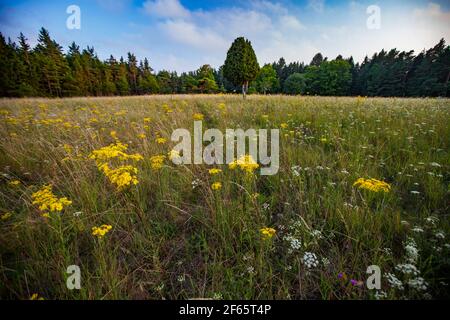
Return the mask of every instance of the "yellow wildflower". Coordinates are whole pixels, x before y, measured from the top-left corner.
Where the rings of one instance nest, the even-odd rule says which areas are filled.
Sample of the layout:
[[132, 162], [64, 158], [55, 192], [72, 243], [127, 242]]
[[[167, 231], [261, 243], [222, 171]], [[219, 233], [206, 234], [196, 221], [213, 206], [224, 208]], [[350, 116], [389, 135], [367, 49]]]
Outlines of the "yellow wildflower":
[[150, 123], [151, 122], [151, 118], [150, 117], [146, 117], [143, 119], [144, 123]]
[[179, 152], [175, 150], [172, 150], [168, 152], [168, 157], [172, 162], [174, 159], [178, 159], [180, 157], [180, 153]]
[[165, 104], [162, 106], [164, 110], [165, 110], [167, 114], [171, 113], [174, 111], [166, 104]]
[[265, 227], [260, 229], [260, 233], [261, 233], [264, 240], [270, 239], [276, 234], [276, 230], [272, 228], [269, 227]]
[[18, 180], [11, 180], [13, 181], [9, 181], [8, 184], [11, 186], [16, 186], [20, 185], [21, 182]]
[[230, 163], [229, 166], [230, 169], [234, 169], [238, 167], [242, 170], [249, 174], [253, 173], [253, 171], [257, 169], [260, 166], [254, 160], [251, 155], [243, 155], [238, 159]]
[[382, 192], [386, 193], [390, 192], [391, 188], [391, 186], [387, 183], [386, 182], [371, 178], [369, 179], [359, 178], [354, 182], [353, 186], [363, 189], [375, 192]]
[[218, 174], [222, 172], [222, 170], [217, 168], [212, 168], [214, 169], [209, 169], [208, 171], [210, 175], [214, 175]]
[[151, 168], [155, 170], [158, 170], [162, 168], [164, 161], [166, 157], [163, 155], [155, 155], [157, 156], [153, 156], [150, 158], [151, 164]]
[[73, 147], [72, 146], [68, 144], [64, 144], [63, 147], [66, 152], [66, 153], [71, 154], [73, 150]]
[[38, 191], [32, 194], [32, 198], [33, 200], [32, 205], [38, 205], [40, 210], [43, 211], [58, 212], [62, 211], [65, 206], [72, 204], [72, 202], [65, 197], [61, 198], [58, 198], [53, 194], [51, 185], [45, 185]]
[[30, 298], [30, 300], [46, 300], [42, 297], [40, 297], [37, 293], [34, 293]]
[[99, 170], [103, 172], [108, 179], [109, 179], [111, 183], [116, 185], [118, 190], [121, 190], [131, 185], [137, 185], [139, 182], [137, 178], [138, 169], [130, 165], [123, 165], [115, 169], [110, 169], [108, 165], [109, 164], [105, 163], [99, 166]]
[[216, 182], [212, 184], [211, 187], [213, 190], [219, 190], [223, 187], [222, 186], [221, 182]]
[[101, 238], [105, 236], [112, 228], [112, 226], [110, 225], [106, 225], [104, 224], [99, 227], [92, 227], [92, 235], [98, 237], [96, 238]]
[[156, 142], [159, 144], [165, 144], [167, 140], [167, 139], [160, 137], [156, 139]]
[[12, 214], [11, 212], [7, 212], [3, 214], [2, 214], [0, 218], [0, 219], [4, 221], [5, 220], [9, 219], [12, 215]]
[[138, 161], [142, 160], [144, 158], [139, 154], [129, 154], [125, 153], [128, 147], [127, 145], [119, 142], [114, 143], [116, 144], [112, 144], [106, 147], [103, 147], [97, 150], [92, 151], [89, 157], [97, 162], [97, 166], [104, 163], [111, 159], [117, 158], [119, 160], [123, 161], [128, 159]]
[[193, 115], [193, 119], [196, 120], [198, 120], [199, 121], [204, 119], [204, 115], [200, 113], [196, 113]]
[[288, 124], [286, 123], [281, 123], [280, 126], [282, 129], [286, 129], [288, 126]]
[[113, 130], [113, 131], [110, 132], [110, 136], [114, 139], [117, 139], [117, 132]]
[[126, 110], [120, 110], [122, 111], [115, 112], [115, 113], [114, 115], [118, 117], [124, 116], [128, 113], [127, 112]]
[[147, 138], [145, 137], [147, 136], [143, 133], [142, 133], [138, 135], [138, 138], [143, 139]]

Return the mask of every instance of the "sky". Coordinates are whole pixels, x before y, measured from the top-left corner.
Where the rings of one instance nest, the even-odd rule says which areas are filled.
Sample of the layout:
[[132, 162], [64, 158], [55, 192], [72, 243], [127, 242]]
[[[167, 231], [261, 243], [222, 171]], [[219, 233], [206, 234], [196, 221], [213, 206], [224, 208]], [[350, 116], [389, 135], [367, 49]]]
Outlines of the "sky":
[[[442, 38], [450, 43], [450, 1], [446, 0], [378, 0], [359, 1], [341, 0], [281, 0], [277, 1], [257, 0], [81, 0], [42, 0], [38, 1], [20, 0], [0, 0], [0, 32], [14, 41], [22, 31], [33, 47], [37, 42], [37, 33], [42, 26], [48, 29], [51, 35], [65, 50], [74, 41], [83, 48], [93, 46], [100, 59], [107, 59], [112, 53], [117, 59], [131, 51], [140, 59], [147, 57], [154, 70], [172, 70], [180, 72], [195, 70], [205, 63], [217, 68], [223, 64], [228, 49], [235, 37], [244, 36], [251, 41], [260, 65], [273, 62], [283, 56], [287, 62], [299, 61], [309, 63], [314, 55], [319, 52], [333, 60], [339, 54], [345, 57], [353, 56], [356, 61], [362, 61], [366, 55], [370, 56], [382, 49], [414, 50], [418, 52], [433, 46]], [[68, 29], [66, 23], [70, 15], [66, 11], [71, 4], [80, 7], [80, 29]], [[379, 9], [379, 20], [370, 9], [374, 6]], [[379, 24], [375, 29], [373, 24], [367, 25], [368, 20]]]

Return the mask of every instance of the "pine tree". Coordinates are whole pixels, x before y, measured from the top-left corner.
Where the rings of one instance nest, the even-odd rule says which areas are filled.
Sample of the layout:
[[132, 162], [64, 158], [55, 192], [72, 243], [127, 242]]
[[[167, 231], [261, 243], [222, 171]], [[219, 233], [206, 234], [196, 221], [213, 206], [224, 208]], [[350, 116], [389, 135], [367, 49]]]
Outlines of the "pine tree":
[[49, 96], [61, 97], [62, 93], [63, 81], [67, 74], [69, 68], [66, 60], [63, 55], [61, 46], [51, 39], [47, 30], [43, 28], [40, 31], [38, 38], [38, 43], [35, 49], [37, 68], [38, 74], [40, 81], [40, 85], [42, 92]]

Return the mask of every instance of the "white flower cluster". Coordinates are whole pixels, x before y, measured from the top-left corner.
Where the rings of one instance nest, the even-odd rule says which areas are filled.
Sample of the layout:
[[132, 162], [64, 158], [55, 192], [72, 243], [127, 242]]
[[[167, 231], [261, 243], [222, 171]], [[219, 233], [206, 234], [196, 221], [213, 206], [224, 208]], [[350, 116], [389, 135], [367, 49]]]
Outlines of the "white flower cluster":
[[305, 252], [302, 261], [303, 259], [303, 262], [308, 269], [311, 269], [318, 266], [319, 264], [318, 258], [317, 257], [314, 253], [310, 252]]
[[296, 238], [291, 235], [286, 235], [283, 239], [288, 242], [289, 242], [290, 248], [294, 250], [299, 250], [301, 248], [302, 244], [300, 240]]
[[301, 167], [297, 166], [292, 166], [291, 169], [293, 175], [297, 177], [300, 175], [299, 169], [300, 171], [301, 169]]
[[321, 239], [323, 238], [322, 233], [320, 230], [313, 230], [309, 233], [316, 239]]
[[422, 228], [418, 226], [417, 226], [413, 228], [412, 231], [418, 233], [422, 233], [424, 232], [423, 228]]
[[421, 277], [417, 277], [417, 278], [410, 279], [408, 282], [408, 284], [410, 287], [420, 291], [424, 291], [427, 290], [428, 283]]
[[408, 263], [404, 263], [406, 264], [399, 264], [394, 268], [397, 270], [403, 273], [404, 274], [416, 276], [417, 275], [420, 273], [418, 269], [417, 269], [415, 265]]
[[442, 232], [437, 232], [435, 235], [436, 238], [441, 239], [445, 239], [445, 234]]
[[222, 293], [216, 292], [213, 294], [213, 298], [211, 299], [216, 300], [222, 300], [223, 298], [223, 297]]
[[387, 273], [385, 276], [390, 286], [397, 289], [402, 290], [404, 290], [404, 287], [402, 283], [395, 275], [391, 273]]
[[191, 182], [192, 189], [194, 189], [198, 187], [200, 185], [201, 181], [202, 180], [196, 179]]
[[387, 294], [386, 292], [381, 290], [377, 290], [374, 295], [376, 300], [386, 299], [387, 298]]
[[414, 264], [416, 263], [419, 257], [419, 250], [418, 250], [416, 242], [411, 238], [408, 238], [405, 244], [406, 258], [406, 259], [409, 263]]
[[435, 226], [438, 221], [439, 221], [438, 217], [434, 216], [429, 216], [431, 217], [427, 217], [425, 220], [425, 221], [433, 226]]
[[321, 261], [324, 266], [328, 266], [330, 263], [329, 259], [325, 257], [324, 256], [321, 260]]

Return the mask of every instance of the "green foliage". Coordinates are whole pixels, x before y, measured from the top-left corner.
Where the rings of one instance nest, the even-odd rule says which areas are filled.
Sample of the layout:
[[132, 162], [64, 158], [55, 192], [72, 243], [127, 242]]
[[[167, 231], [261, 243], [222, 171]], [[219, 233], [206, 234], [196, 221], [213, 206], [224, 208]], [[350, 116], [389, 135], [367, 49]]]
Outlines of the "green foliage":
[[[74, 43], [70, 45], [66, 54], [46, 29], [42, 28], [39, 33], [37, 45], [32, 49], [23, 33], [19, 35], [17, 44], [0, 34], [0, 97], [28, 97], [35, 96], [54, 97], [131, 95], [156, 94], [236, 92], [240, 91], [254, 93], [277, 93], [322, 95], [400, 96], [412, 96], [416, 97], [435, 96], [450, 97], [450, 48], [443, 39], [432, 48], [415, 55], [413, 51], [381, 50], [370, 58], [366, 57], [361, 64], [354, 62], [352, 57], [345, 59], [340, 55], [330, 61], [320, 53], [316, 54], [308, 66], [299, 62], [286, 63], [284, 57], [260, 70], [255, 53], [249, 41], [241, 37], [233, 42], [227, 54], [225, 64], [216, 70], [207, 64], [192, 72], [177, 73], [163, 70], [155, 75], [147, 59], [140, 60], [131, 52], [127, 53], [126, 60], [122, 57], [118, 61], [112, 56], [104, 62], [99, 59], [93, 47], [82, 49]], [[253, 81], [250, 91], [249, 84]]]
[[197, 86], [200, 93], [213, 93], [217, 92], [218, 88], [217, 84], [215, 80], [213, 70], [210, 65], [203, 65], [197, 72]]
[[307, 93], [306, 92], [307, 88], [306, 83], [306, 78], [304, 74], [298, 73], [292, 73], [286, 80], [284, 84], [284, 93], [292, 95], [301, 94]]
[[351, 66], [346, 60], [334, 60], [332, 61], [325, 61], [321, 63], [319, 67], [313, 65], [307, 68], [305, 75], [308, 91], [309, 94], [313, 94], [329, 96], [338, 96], [347, 95], [349, 92], [351, 84]]
[[244, 95], [250, 82], [255, 79], [259, 70], [259, 65], [250, 41], [240, 36], [239, 38], [235, 39], [227, 53], [227, 56], [223, 67], [224, 76], [236, 86], [242, 85], [242, 88]]
[[270, 64], [265, 64], [260, 70], [255, 80], [255, 87], [258, 93], [263, 93], [263, 94], [276, 92], [279, 86], [279, 83], [276, 72]]

